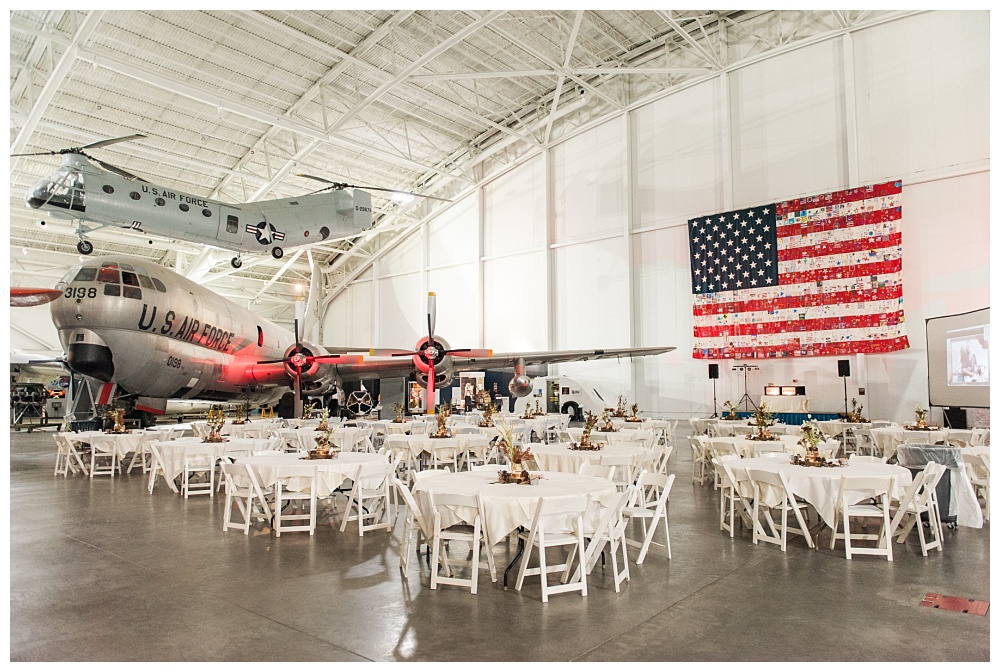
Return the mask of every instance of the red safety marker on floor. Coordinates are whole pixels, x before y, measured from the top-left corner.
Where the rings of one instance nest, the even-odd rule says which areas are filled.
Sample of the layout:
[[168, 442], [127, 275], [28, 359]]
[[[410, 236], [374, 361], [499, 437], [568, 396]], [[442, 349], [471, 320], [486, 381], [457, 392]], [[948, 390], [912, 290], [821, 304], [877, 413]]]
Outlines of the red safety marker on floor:
[[946, 610], [984, 616], [987, 612], [989, 608], [989, 602], [987, 601], [940, 595], [941, 594], [928, 593], [919, 605]]

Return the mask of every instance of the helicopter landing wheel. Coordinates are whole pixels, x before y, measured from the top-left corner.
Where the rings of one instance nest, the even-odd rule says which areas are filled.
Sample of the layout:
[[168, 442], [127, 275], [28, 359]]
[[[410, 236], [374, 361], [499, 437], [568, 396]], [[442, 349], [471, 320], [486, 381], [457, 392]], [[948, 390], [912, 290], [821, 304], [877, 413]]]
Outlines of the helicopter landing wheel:
[[242, 260], [237, 256], [238, 257], [233, 257], [231, 260], [231, 266], [235, 269], [239, 269], [242, 265]]
[[274, 247], [271, 251], [273, 258], [277, 259], [281, 259], [283, 256], [283, 249], [279, 247]]
[[79, 253], [83, 255], [90, 255], [94, 249], [93, 244], [86, 240], [80, 240], [76, 246]]

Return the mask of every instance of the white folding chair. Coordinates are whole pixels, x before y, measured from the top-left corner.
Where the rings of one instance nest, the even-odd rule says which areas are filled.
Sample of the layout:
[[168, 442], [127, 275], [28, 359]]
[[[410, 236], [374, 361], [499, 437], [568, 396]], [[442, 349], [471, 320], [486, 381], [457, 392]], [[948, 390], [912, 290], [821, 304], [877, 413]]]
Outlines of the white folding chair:
[[[895, 478], [891, 476], [845, 476], [840, 479], [837, 503], [837, 513], [840, 517], [840, 521], [835, 520], [831, 535], [830, 548], [833, 549], [838, 539], [844, 539], [846, 559], [852, 559], [852, 555], [883, 555], [889, 561], [893, 561], [890, 535], [890, 500], [895, 484]], [[882, 519], [878, 534], [851, 532], [850, 521], [855, 518], [866, 519]], [[859, 503], [851, 503], [858, 491], [865, 491], [866, 500]], [[860, 540], [875, 541], [876, 546], [855, 546], [855, 542]], [[843, 528], [843, 533], [836, 532], [841, 523]]]
[[[666, 507], [671, 489], [676, 475], [644, 472], [639, 475], [631, 502], [623, 509], [623, 514], [628, 522], [640, 520], [643, 530], [643, 541], [627, 540], [628, 544], [640, 547], [640, 552], [636, 559], [637, 566], [642, 564], [651, 544], [655, 543], [666, 548], [667, 558], [671, 558], [671, 551]], [[653, 541], [655, 533], [661, 520], [664, 529], [665, 545]]]
[[[431, 590], [437, 589], [438, 584], [470, 587], [472, 595], [477, 593], [481, 545], [486, 542], [488, 565], [493, 581], [497, 578], [490, 545], [483, 535], [483, 519], [481, 501], [477, 495], [446, 494], [435, 495], [429, 491], [427, 494], [433, 515], [433, 527], [431, 570]], [[466, 564], [462, 561], [452, 558], [449, 563], [444, 556], [447, 551], [447, 544], [453, 541], [463, 541], [470, 547], [471, 559], [468, 565], [470, 569], [470, 578], [460, 578], [455, 576], [452, 567]], [[461, 507], [465, 512], [465, 516], [459, 522], [446, 526], [442, 524], [442, 507]], [[471, 523], [466, 522], [469, 517], [473, 519]], [[439, 571], [445, 569], [444, 575]]]
[[149, 451], [149, 443], [154, 440], [166, 440], [164, 434], [169, 434], [169, 430], [162, 431], [158, 430], [144, 430], [131, 459], [125, 471], [129, 475], [135, 466], [140, 466], [144, 474], [148, 473], [151, 455]]
[[704, 440], [708, 439], [707, 435], [689, 437], [689, 442], [692, 452], [692, 481], [702, 486], [709, 473], [710, 462], [711, 458]]
[[582, 463], [578, 470], [578, 474], [604, 478], [609, 480], [613, 479], [615, 470], [613, 466], [600, 464]]
[[[271, 511], [258, 482], [251, 468], [245, 464], [224, 462], [220, 464], [221, 475], [226, 482], [226, 500], [223, 527], [224, 532], [231, 528], [243, 530], [244, 535], [248, 535], [254, 519], [260, 519], [269, 525], [272, 517]], [[242, 518], [242, 522], [233, 522], [233, 504], [238, 508]]]
[[[756, 544], [761, 541], [778, 545], [784, 553], [787, 546], [787, 535], [790, 533], [802, 535], [810, 548], [816, 548], [803, 517], [804, 505], [796, 500], [787, 483], [784, 474], [760, 470], [748, 469], [747, 474], [754, 487], [753, 528], [753, 543]], [[765, 487], [769, 487], [780, 500], [772, 506], [765, 505], [762, 494]], [[772, 507], [781, 513], [780, 524], [776, 526], [771, 513]], [[789, 526], [788, 513], [792, 512], [798, 527]], [[768, 526], [767, 532], [761, 523], [760, 514], [762, 510]]]
[[[549, 595], [579, 590], [583, 596], [587, 596], [587, 575], [584, 564], [586, 559], [583, 532], [583, 518], [588, 506], [588, 498], [584, 496], [540, 497], [535, 506], [531, 522], [519, 535], [525, 545], [516, 583], [516, 590], [521, 590], [525, 576], [540, 575], [542, 601], [547, 603]], [[549, 565], [546, 559], [546, 549], [556, 547], [569, 547], [567, 559], [563, 564]], [[549, 586], [547, 574], [562, 570], [562, 580], [568, 582], [553, 586]], [[538, 551], [539, 566], [528, 569], [530, 556], [536, 547]], [[568, 581], [574, 568], [573, 563], [575, 557], [579, 568], [579, 581]]]
[[407, 511], [404, 522], [401, 540], [400, 561], [400, 569], [405, 576], [408, 572], [408, 565], [411, 552], [411, 544], [415, 543], [416, 552], [419, 559], [421, 539], [429, 546], [434, 535], [431, 523], [424, 518], [410, 490], [403, 481], [395, 477], [391, 480], [396, 489], [398, 497], [402, 498]]
[[62, 475], [66, 478], [70, 472], [76, 474], [79, 470], [86, 474], [88, 470], [87, 465], [79, 451], [77, 449], [69, 435], [64, 433], [57, 433], [53, 435], [57, 446], [57, 454], [54, 475]]
[[[612, 506], [607, 508], [593, 533], [586, 535], [590, 537], [586, 550], [587, 555], [584, 563], [588, 574], [592, 573], [599, 557], [603, 557], [605, 547], [607, 547], [611, 558], [612, 574], [616, 593], [620, 591], [621, 584], [630, 579], [627, 551], [628, 540], [625, 535], [627, 520], [623, 514], [625, 507], [633, 496], [634, 487], [620, 493]], [[622, 566], [619, 570], [618, 555], [620, 549]]]
[[[181, 492], [185, 499], [194, 494], [207, 494], [214, 498], [215, 484], [215, 474], [216, 458], [214, 448], [196, 449], [185, 449], [183, 461]], [[193, 480], [197, 475], [208, 480]]]
[[[936, 489], [938, 482], [948, 469], [934, 462], [929, 462], [899, 498], [899, 504], [890, 524], [890, 536], [895, 536], [897, 543], [904, 543], [911, 530], [915, 527], [918, 532], [922, 555], [927, 557], [927, 551], [935, 548], [943, 552], [942, 525], [936, 504]], [[921, 520], [924, 514], [928, 520], [928, 528], [933, 540], [927, 540]]]
[[344, 531], [349, 521], [358, 521], [359, 536], [363, 536], [366, 531], [381, 529], [391, 532], [392, 522], [390, 511], [390, 482], [395, 476], [394, 467], [391, 463], [373, 462], [359, 463], [353, 478], [353, 484], [349, 495], [340, 530]]
[[280, 537], [282, 532], [308, 531], [310, 535], [314, 535], [316, 525], [317, 503], [316, 489], [317, 467], [313, 465], [280, 465], [276, 470], [276, 481], [274, 489], [274, 528], [276, 537]]
[[721, 473], [722, 485], [720, 489], [720, 530], [728, 531], [733, 539], [735, 532], [735, 526], [738, 514], [741, 520], [747, 524], [751, 525], [752, 505], [744, 496], [744, 489], [752, 489], [752, 484], [749, 480], [744, 470], [733, 470], [728, 463], [732, 459], [713, 458], [716, 468]]
[[108, 475], [114, 477], [120, 468], [116, 445], [113, 435], [106, 436], [92, 436], [90, 442], [90, 463], [89, 474], [91, 479], [97, 475]]
[[602, 454], [600, 458], [600, 465], [613, 468], [613, 474], [612, 479], [619, 491], [623, 491], [628, 488], [635, 482], [636, 472], [636, 466], [633, 457], [629, 455], [624, 455]]

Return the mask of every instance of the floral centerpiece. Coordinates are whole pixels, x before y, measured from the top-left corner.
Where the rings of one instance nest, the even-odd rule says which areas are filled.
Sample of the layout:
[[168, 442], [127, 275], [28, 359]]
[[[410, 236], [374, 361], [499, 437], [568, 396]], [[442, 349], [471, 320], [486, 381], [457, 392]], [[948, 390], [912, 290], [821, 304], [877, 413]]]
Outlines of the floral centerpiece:
[[394, 404], [395, 417], [393, 422], [397, 423], [401, 423], [405, 421], [403, 416], [405, 409], [405, 404], [401, 402]]
[[225, 442], [228, 440], [221, 435], [221, 431], [225, 421], [223, 411], [218, 408], [214, 408], [208, 411], [207, 425], [209, 429], [209, 433], [202, 441], [206, 443], [216, 443]]
[[922, 408], [918, 402], [915, 409], [915, 413], [916, 423], [913, 425], [904, 425], [904, 429], [911, 430], [936, 430], [940, 427], [927, 425], [927, 410]]
[[533, 419], [535, 416], [535, 411], [531, 408], [530, 403], [526, 405], [523, 414], [519, 417], [522, 419]]
[[536, 417], [540, 416], [545, 415], [545, 411], [540, 407], [540, 401], [536, 399], [535, 403], [534, 416]]
[[445, 403], [438, 406], [436, 418], [437, 426], [435, 432], [430, 436], [433, 438], [449, 438], [453, 435], [447, 427], [447, 421], [451, 414], [452, 408], [450, 403]]
[[628, 422], [641, 422], [642, 420], [638, 417], [639, 407], [637, 403], [633, 403], [631, 406], [631, 414], [624, 419]]
[[600, 431], [607, 432], [612, 432], [617, 431], [612, 422], [610, 417], [611, 409], [605, 409], [602, 414], [601, 421]]
[[110, 408], [107, 412], [108, 417], [112, 420], [113, 425], [112, 429], [107, 431], [107, 433], [120, 434], [129, 433], [124, 424], [124, 417], [125, 413], [124, 409], [118, 408]]
[[483, 410], [482, 420], [479, 424], [480, 427], [494, 427], [493, 418], [494, 407], [491, 404], [487, 404]]
[[612, 417], [619, 417], [623, 418], [627, 417], [626, 404], [626, 400], [623, 395], [618, 395], [617, 403], [616, 407], [612, 412]]
[[852, 410], [846, 414], [846, 421], [853, 423], [866, 423], [869, 421], [862, 416], [863, 405], [858, 404], [856, 399], [852, 399], [851, 402]]
[[754, 429], [747, 436], [748, 439], [762, 441], [770, 441], [775, 439], [768, 429], [775, 424], [774, 417], [764, 402], [755, 412], [751, 424]]
[[329, 432], [330, 428], [328, 423], [329, 417], [329, 410], [325, 408], [320, 412], [320, 422], [315, 429], [316, 431], [321, 432]]
[[241, 403], [236, 408], [234, 417], [230, 424], [237, 425], [241, 425], [246, 424], [247, 420], [246, 419], [249, 415], [249, 405]]
[[309, 451], [308, 455], [305, 459], [331, 459], [335, 457], [339, 454], [339, 449], [334, 446], [331, 441], [331, 429], [327, 428], [326, 430], [321, 430], [316, 433], [314, 437], [316, 448]]
[[525, 448], [514, 439], [512, 427], [502, 420], [500, 424], [500, 431], [497, 441], [497, 448], [505, 455], [511, 466], [510, 472], [503, 470], [498, 473], [501, 483], [530, 483], [531, 476], [524, 467], [524, 460], [534, 459], [529, 448]]
[[303, 407], [303, 419], [312, 419], [317, 406], [316, 402], [310, 402]]
[[[805, 454], [804, 463], [812, 465], [819, 465], [823, 459], [819, 456], [818, 447], [819, 443], [823, 440], [822, 434], [816, 425], [809, 423], [804, 423], [801, 427], [799, 445], [805, 448]], [[797, 455], [794, 457], [801, 457]]]
[[724, 404], [725, 409], [727, 410], [727, 414], [723, 416], [722, 420], [739, 420], [739, 417], [737, 413], [738, 409], [738, 405], [730, 401], [726, 401]]
[[570, 443], [570, 450], [600, 450], [603, 444], [595, 444], [591, 442], [590, 437], [591, 433], [596, 425], [598, 419], [592, 412], [588, 410], [585, 416], [585, 425], [582, 434], [580, 443]]

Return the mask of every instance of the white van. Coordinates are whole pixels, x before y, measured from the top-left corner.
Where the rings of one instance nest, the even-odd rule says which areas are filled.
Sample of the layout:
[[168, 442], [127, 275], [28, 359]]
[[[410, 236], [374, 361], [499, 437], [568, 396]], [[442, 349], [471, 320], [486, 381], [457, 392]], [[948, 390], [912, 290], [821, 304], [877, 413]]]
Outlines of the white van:
[[572, 378], [565, 376], [547, 376], [532, 378], [532, 392], [526, 396], [515, 400], [514, 413], [521, 416], [527, 406], [534, 408], [537, 402], [546, 413], [571, 414], [573, 420], [582, 420], [585, 411], [589, 410], [596, 414], [600, 414], [607, 404], [596, 389], [588, 389]]

